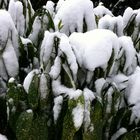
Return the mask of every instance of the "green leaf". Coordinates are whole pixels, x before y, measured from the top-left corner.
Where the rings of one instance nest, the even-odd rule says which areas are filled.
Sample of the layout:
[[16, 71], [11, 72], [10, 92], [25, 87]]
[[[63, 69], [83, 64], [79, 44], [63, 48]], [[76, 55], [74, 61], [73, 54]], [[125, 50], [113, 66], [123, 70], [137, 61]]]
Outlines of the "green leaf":
[[18, 140], [26, 140], [30, 139], [30, 138], [32, 134], [31, 135], [30, 130], [32, 127], [33, 113], [33, 112], [28, 110], [24, 112], [19, 116], [19, 117], [16, 124], [16, 136]]
[[37, 109], [39, 101], [39, 92], [38, 94], [39, 86], [39, 79], [38, 74], [35, 74], [32, 79], [32, 81], [29, 87], [28, 98], [28, 100], [30, 108], [34, 109], [33, 110]]

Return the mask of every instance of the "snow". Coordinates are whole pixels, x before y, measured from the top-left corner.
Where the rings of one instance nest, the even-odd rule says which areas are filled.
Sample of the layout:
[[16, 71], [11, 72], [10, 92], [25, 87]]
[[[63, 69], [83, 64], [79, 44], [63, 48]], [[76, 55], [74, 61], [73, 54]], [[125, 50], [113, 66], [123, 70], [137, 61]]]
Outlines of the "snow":
[[3, 62], [3, 58], [1, 58], [3, 56], [0, 56], [0, 77], [1, 77], [3, 81], [3, 78], [6, 82], [8, 79], [8, 77], [5, 66]]
[[95, 15], [101, 18], [102, 17], [106, 15], [108, 15], [113, 16], [112, 12], [102, 5], [98, 5], [100, 6], [95, 7], [93, 11]]
[[91, 123], [90, 114], [90, 109], [91, 103], [95, 98], [93, 91], [89, 90], [91, 89], [85, 88], [84, 89], [83, 93], [85, 102], [84, 109], [84, 127], [86, 132], [90, 127]]
[[0, 140], [8, 140], [6, 136], [1, 134], [0, 135]]
[[47, 81], [46, 77], [44, 73], [42, 73], [40, 77], [40, 82], [39, 86], [40, 94], [41, 99], [46, 99], [46, 97], [48, 93], [47, 94], [48, 90]]
[[128, 84], [128, 79], [130, 78], [125, 75], [121, 73], [118, 74], [112, 77], [112, 82], [116, 82], [115, 83], [120, 91], [126, 88]]
[[138, 123], [140, 119], [140, 115], [139, 111], [140, 107], [140, 92], [139, 94], [140, 88], [139, 84], [140, 82], [140, 69], [138, 66], [136, 70], [131, 76], [130, 76], [128, 81], [128, 85], [126, 89], [125, 95], [127, 99], [129, 105], [135, 105], [130, 109], [132, 109], [132, 113], [130, 123], [131, 123], [135, 120], [136, 125]]
[[57, 79], [60, 73], [61, 69], [61, 60], [59, 56], [58, 55], [55, 59], [54, 64], [51, 68], [51, 72], [50, 70], [49, 74], [52, 79]]
[[55, 6], [54, 2], [50, 1], [47, 1], [46, 6], [44, 7], [50, 14], [50, 16], [51, 14], [53, 18], [54, 15], [54, 4]]
[[78, 104], [72, 111], [73, 120], [75, 128], [78, 129], [80, 128], [83, 122], [84, 116], [84, 108], [82, 104], [78, 103]]
[[91, 102], [95, 99], [94, 92], [87, 88], [84, 88], [84, 95], [85, 101], [90, 101]]
[[55, 38], [56, 33], [50, 33], [49, 31], [45, 31], [44, 36], [44, 38], [41, 45], [40, 57], [40, 61], [41, 65], [45, 66], [46, 67], [49, 61], [53, 48], [54, 40], [54, 36]]
[[69, 65], [73, 75], [74, 80], [76, 80], [77, 75], [78, 67], [76, 60], [76, 58], [73, 51], [68, 39], [69, 38], [65, 35], [61, 35], [59, 46], [60, 50], [65, 54]]
[[54, 121], [56, 124], [56, 122], [58, 118], [62, 107], [63, 101], [63, 97], [61, 96], [57, 96], [59, 97], [55, 97], [54, 100], [53, 115], [54, 113]]
[[38, 16], [37, 16], [34, 21], [32, 27], [32, 32], [29, 36], [29, 39], [36, 45], [37, 45], [39, 33], [41, 29], [41, 22]]
[[18, 34], [12, 19], [10, 15], [7, 11], [3, 10], [0, 10], [0, 50], [3, 50], [6, 46], [8, 38], [12, 41], [12, 46], [13, 46], [16, 53], [17, 57], [19, 56], [18, 43]]
[[54, 21], [57, 30], [58, 28], [58, 24], [61, 20], [63, 25], [63, 27], [60, 31], [68, 35], [76, 30], [79, 32], [83, 32], [83, 28], [84, 18], [87, 25], [87, 30], [91, 30], [95, 28], [96, 28], [95, 17], [93, 13], [93, 3], [89, 0], [66, 0], [68, 1], [63, 1], [62, 4], [58, 10], [55, 16]]
[[101, 91], [103, 86], [106, 82], [107, 81], [103, 78], [99, 78], [101, 79], [97, 79], [95, 82], [95, 86], [97, 95], [100, 97], [101, 97]]
[[127, 129], [123, 127], [121, 128], [114, 134], [113, 135], [111, 138], [111, 140], [116, 140], [122, 135], [127, 132]]
[[25, 78], [23, 84], [23, 86], [26, 92], [28, 93], [29, 88], [32, 81], [32, 79], [34, 75], [39, 73], [39, 70], [37, 69], [32, 70], [29, 74], [28, 72], [28, 74]]
[[12, 77], [11, 77], [8, 82], [9, 83], [14, 83], [15, 81], [16, 80]]
[[116, 35], [112, 32], [108, 30], [102, 29], [97, 29], [84, 33], [74, 33], [69, 37], [70, 43], [73, 49], [80, 67], [83, 67], [88, 70], [93, 71], [96, 69], [94, 68], [100, 67], [104, 68], [107, 67], [107, 64], [110, 58], [112, 53], [112, 49], [114, 49], [115, 54], [115, 58], [117, 57], [119, 48], [118, 39]]
[[122, 36], [123, 34], [123, 20], [122, 16], [112, 17], [110, 15], [106, 15], [100, 19], [98, 24], [98, 28], [101, 29], [108, 29], [112, 31], [118, 35], [118, 36]]
[[125, 55], [125, 59], [126, 57], [125, 62], [124, 69], [123, 70], [124, 72], [128, 70], [128, 73], [132, 73], [134, 71], [133, 68], [129, 70], [129, 69], [133, 64], [135, 59], [136, 51], [135, 49], [131, 38], [126, 36], [123, 36], [119, 38], [119, 42], [121, 47], [123, 47]]
[[17, 76], [18, 74], [19, 64], [18, 63], [18, 59], [15, 52], [14, 47], [13, 49], [12, 43], [10, 39], [8, 39], [5, 50], [4, 51], [2, 55], [3, 61], [7, 72], [8, 76], [13, 77]]
[[19, 35], [23, 36], [25, 31], [25, 19], [23, 13], [23, 6], [21, 2], [20, 1], [16, 1], [16, 3], [14, 0], [10, 0], [9, 7], [8, 6], [8, 11], [10, 14], [14, 22], [16, 27], [19, 34]]
[[33, 113], [32, 109], [29, 109], [25, 111], [28, 113]]
[[133, 15], [134, 15], [133, 9], [129, 7], [124, 11], [123, 17], [124, 27], [125, 28], [126, 27], [129, 21], [132, 16]]
[[59, 76], [57, 80], [53, 80], [52, 83], [52, 88], [54, 96], [59, 96], [57, 95], [64, 94], [65, 96], [69, 96], [69, 99], [74, 99], [74, 100], [78, 99], [79, 95], [80, 97], [82, 93], [82, 91], [78, 89], [76, 90], [72, 88], [69, 88], [63, 85], [62, 85], [60, 81], [61, 81], [60, 77]]
[[32, 42], [29, 38], [25, 38], [21, 37], [20, 38], [22, 42], [22, 44], [26, 45], [30, 43], [32, 44]]

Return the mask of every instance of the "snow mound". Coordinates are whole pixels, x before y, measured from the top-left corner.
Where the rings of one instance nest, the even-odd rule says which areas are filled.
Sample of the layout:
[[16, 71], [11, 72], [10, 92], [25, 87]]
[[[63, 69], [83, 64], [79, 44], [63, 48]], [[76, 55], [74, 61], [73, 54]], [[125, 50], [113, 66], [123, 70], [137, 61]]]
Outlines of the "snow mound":
[[61, 20], [62, 21], [63, 27], [60, 31], [68, 35], [76, 30], [79, 32], [83, 32], [83, 28], [84, 20], [85, 20], [87, 26], [87, 30], [91, 30], [95, 28], [96, 28], [95, 17], [93, 11], [93, 3], [89, 0], [66, 0], [68, 1], [63, 1], [60, 7], [59, 9], [58, 7], [58, 11], [55, 16], [54, 21], [57, 30], [58, 28], [58, 24]]
[[80, 66], [91, 71], [93, 71], [98, 67], [106, 68], [107, 66], [107, 64], [111, 56], [113, 48], [115, 53], [115, 58], [117, 57], [119, 48], [118, 37], [112, 32], [108, 30], [102, 29], [97, 29], [84, 33], [74, 33], [69, 37], [70, 43], [73, 49], [76, 56], [78, 62]]

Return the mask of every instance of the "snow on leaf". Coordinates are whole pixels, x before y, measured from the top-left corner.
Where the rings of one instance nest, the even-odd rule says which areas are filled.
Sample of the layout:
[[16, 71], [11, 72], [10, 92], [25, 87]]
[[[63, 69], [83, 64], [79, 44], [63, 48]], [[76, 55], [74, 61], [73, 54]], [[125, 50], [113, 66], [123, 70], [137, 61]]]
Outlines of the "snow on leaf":
[[111, 56], [113, 48], [115, 52], [115, 57], [113, 58], [117, 58], [119, 47], [118, 39], [116, 35], [112, 32], [108, 30], [102, 29], [97, 29], [84, 33], [74, 33], [69, 37], [70, 43], [73, 49], [76, 56], [78, 62], [80, 66], [91, 71], [93, 71], [96, 69], [94, 68], [100, 67], [104, 68], [107, 67], [107, 64]]
[[15, 51], [12, 45], [12, 43], [10, 39], [8, 39], [7, 44], [5, 50], [2, 55], [3, 61], [5, 65], [6, 70], [8, 74], [10, 77], [14, 77], [17, 76], [19, 67], [18, 60], [17, 56], [16, 55]]
[[84, 108], [82, 104], [78, 103], [78, 105], [72, 110], [73, 120], [75, 128], [78, 129], [80, 128], [83, 122], [84, 116]]
[[126, 72], [124, 71], [128, 70], [128, 74], [134, 72], [134, 71], [136, 67], [136, 65], [134, 68], [132, 67], [134, 63], [135, 59], [136, 51], [135, 49], [131, 38], [126, 36], [123, 36], [119, 38], [119, 42], [121, 47], [123, 48], [125, 52], [125, 56], [126, 58], [124, 67], [123, 71]]
[[54, 64], [51, 68], [51, 72], [50, 70], [49, 75], [50, 75], [52, 79], [54, 79], [58, 78], [59, 75], [61, 70], [61, 60], [59, 56], [58, 55], [55, 59]]
[[61, 96], [57, 96], [59, 97], [55, 97], [54, 100], [54, 105], [53, 110], [54, 118], [55, 124], [59, 116], [59, 114], [61, 110], [63, 101], [63, 97]]
[[26, 92], [28, 93], [29, 88], [33, 77], [34, 75], [39, 73], [39, 70], [35, 69], [36, 70], [32, 70], [25, 78], [23, 84], [23, 86]]
[[59, 5], [61, 5], [60, 8], [57, 8], [58, 10], [54, 19], [55, 25], [57, 29], [58, 25], [58, 24], [60, 20], [62, 20], [62, 24], [64, 25], [62, 29], [61, 28], [61, 32], [66, 33], [64, 34], [68, 35], [76, 30], [79, 32], [83, 32], [83, 27], [84, 19], [87, 25], [87, 30], [90, 30], [96, 28], [95, 19], [93, 12], [93, 3], [89, 0], [72, 0], [68, 0], [66, 1], [61, 1], [62, 4]]
[[0, 135], [0, 140], [8, 140], [6, 136], [1, 134]]
[[67, 60], [73, 75], [74, 80], [76, 80], [78, 67], [76, 60], [76, 58], [73, 51], [68, 39], [69, 38], [65, 35], [61, 35], [59, 47], [66, 56], [66, 58]]

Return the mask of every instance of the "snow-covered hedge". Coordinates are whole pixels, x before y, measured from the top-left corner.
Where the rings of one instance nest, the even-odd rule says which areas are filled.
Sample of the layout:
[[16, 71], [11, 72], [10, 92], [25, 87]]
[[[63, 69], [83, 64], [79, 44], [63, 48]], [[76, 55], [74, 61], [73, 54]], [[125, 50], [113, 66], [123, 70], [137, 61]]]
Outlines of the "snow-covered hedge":
[[[102, 5], [95, 7], [90, 0], [60, 0], [55, 4], [49, 0], [41, 9], [34, 11], [29, 0], [17, 1], [19, 0], [11, 0], [8, 2], [5, 0], [1, 8], [8, 8], [8, 10], [1, 9], [0, 12], [0, 101], [1, 106], [0, 111], [0, 133], [6, 135], [8, 139], [27, 140], [25, 139], [40, 140], [93, 140], [114, 140], [121, 139], [128, 140], [134, 137], [139, 138], [140, 116], [139, 110], [140, 99], [139, 92], [140, 70], [139, 63], [140, 65], [140, 19], [140, 9], [134, 10], [128, 7], [122, 16], [115, 17], [109, 10]], [[2, 134], [0, 139], [7, 139]]]

